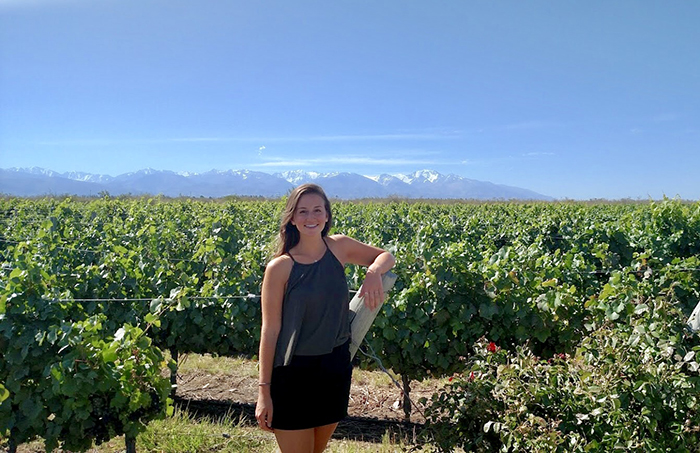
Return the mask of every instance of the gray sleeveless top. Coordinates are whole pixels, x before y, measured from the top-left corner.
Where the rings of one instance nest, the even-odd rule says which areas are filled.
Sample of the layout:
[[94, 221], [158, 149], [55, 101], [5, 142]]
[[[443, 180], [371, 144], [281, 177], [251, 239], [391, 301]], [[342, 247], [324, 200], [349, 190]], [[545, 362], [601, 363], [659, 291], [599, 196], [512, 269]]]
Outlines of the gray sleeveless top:
[[343, 266], [326, 245], [326, 251], [321, 259], [312, 264], [302, 264], [294, 261], [283, 300], [281, 329], [277, 341], [273, 367], [288, 365], [294, 355], [312, 356], [330, 353], [334, 347], [344, 344], [350, 337], [348, 288]]

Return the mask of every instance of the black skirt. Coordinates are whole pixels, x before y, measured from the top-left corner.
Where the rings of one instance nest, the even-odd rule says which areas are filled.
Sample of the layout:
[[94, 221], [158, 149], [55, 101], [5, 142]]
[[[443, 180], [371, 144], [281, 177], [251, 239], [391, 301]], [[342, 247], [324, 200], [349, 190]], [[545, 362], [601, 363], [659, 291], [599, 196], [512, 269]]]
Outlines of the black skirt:
[[273, 407], [272, 428], [290, 430], [306, 429], [336, 423], [347, 416], [352, 370], [348, 342], [335, 348], [331, 353], [317, 356], [293, 356], [290, 365], [273, 368], [270, 388]]

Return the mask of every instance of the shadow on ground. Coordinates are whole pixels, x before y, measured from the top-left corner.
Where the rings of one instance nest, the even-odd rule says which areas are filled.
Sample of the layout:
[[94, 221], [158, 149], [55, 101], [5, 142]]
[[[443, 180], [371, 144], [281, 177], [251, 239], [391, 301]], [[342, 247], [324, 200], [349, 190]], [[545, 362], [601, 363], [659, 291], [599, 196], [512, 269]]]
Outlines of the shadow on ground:
[[[423, 427], [422, 424], [390, 420], [385, 420], [363, 417], [348, 417], [341, 422], [332, 437], [336, 439], [381, 443], [387, 434], [391, 440], [399, 439], [412, 444], [418, 443], [418, 435]], [[175, 397], [174, 402], [176, 407], [187, 412], [195, 417], [208, 417], [213, 418], [228, 416], [235, 420], [240, 419], [246, 426], [258, 426], [254, 416], [255, 410], [255, 405], [251, 404], [202, 399], [197, 400]]]

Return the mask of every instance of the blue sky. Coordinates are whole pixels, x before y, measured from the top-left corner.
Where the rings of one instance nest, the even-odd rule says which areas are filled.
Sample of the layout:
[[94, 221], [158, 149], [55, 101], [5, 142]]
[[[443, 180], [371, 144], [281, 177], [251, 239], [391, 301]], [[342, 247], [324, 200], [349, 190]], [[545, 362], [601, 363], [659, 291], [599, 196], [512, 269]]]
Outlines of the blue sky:
[[528, 189], [559, 198], [658, 198], [666, 195], [700, 200], [700, 1], [597, 0], [503, 1], [468, 0], [420, 1], [393, 0], [275, 1], [167, 0], [0, 0], [0, 168], [37, 166], [61, 172], [78, 171], [115, 175], [145, 168], [197, 172], [243, 168], [270, 173], [287, 170], [347, 171], [370, 175], [430, 169]]

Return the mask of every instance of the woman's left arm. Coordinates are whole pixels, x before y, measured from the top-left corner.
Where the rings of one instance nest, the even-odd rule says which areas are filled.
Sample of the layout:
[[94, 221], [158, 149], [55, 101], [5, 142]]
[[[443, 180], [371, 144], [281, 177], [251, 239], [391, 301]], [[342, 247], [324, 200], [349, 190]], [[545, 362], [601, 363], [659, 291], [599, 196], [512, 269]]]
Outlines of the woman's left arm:
[[389, 252], [380, 248], [369, 245], [343, 235], [337, 235], [334, 238], [342, 251], [346, 262], [354, 264], [368, 267], [365, 278], [358, 295], [365, 298], [365, 304], [369, 309], [374, 310], [378, 305], [384, 301], [384, 294], [381, 276], [392, 268], [395, 263], [395, 257]]

